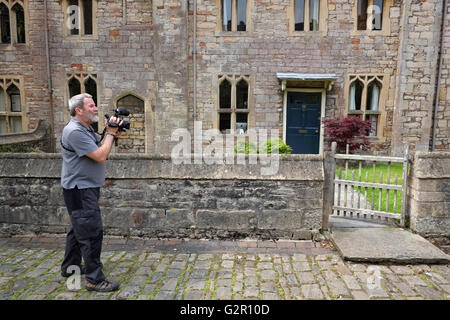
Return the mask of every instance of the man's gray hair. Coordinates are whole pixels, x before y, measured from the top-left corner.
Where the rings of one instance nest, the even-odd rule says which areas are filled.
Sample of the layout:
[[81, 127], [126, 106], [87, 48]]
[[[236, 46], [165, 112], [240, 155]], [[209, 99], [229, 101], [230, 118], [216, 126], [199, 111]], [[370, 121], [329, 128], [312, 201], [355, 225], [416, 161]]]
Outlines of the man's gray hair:
[[91, 95], [87, 93], [83, 93], [73, 96], [69, 101], [69, 108], [70, 114], [71, 116], [75, 116], [75, 108], [83, 108], [85, 98], [92, 98], [92, 95]]

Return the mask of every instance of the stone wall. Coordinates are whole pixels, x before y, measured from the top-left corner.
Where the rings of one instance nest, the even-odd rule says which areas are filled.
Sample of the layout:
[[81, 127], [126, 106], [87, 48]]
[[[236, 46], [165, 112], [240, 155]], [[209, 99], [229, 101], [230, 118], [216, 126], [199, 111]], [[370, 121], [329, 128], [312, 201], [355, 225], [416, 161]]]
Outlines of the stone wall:
[[422, 235], [431, 237], [442, 236], [450, 238], [450, 153], [446, 152], [439, 153], [437, 152], [431, 153], [417, 152], [414, 157], [409, 180], [409, 190], [408, 194], [409, 198], [410, 226], [412, 230], [417, 232]]
[[[404, 21], [406, 24], [402, 31], [402, 46], [399, 52], [401, 56], [399, 66], [399, 81], [396, 86], [397, 94], [395, 102], [397, 106], [394, 117], [393, 138], [393, 153], [397, 155], [403, 154], [403, 144], [410, 144], [418, 151], [429, 151], [432, 131], [433, 108], [436, 91], [438, 57], [440, 42], [440, 31], [442, 20], [443, 0], [414, 1], [405, 1], [406, 16]], [[442, 143], [442, 121], [441, 123], [440, 144]]]
[[[279, 129], [281, 137], [283, 132], [283, 93], [280, 82], [276, 76], [276, 72], [295, 73], [333, 73], [337, 75], [337, 79], [331, 91], [327, 91], [325, 117], [343, 116], [346, 108], [345, 95], [345, 84], [348, 73], [367, 74], [375, 73], [387, 74], [389, 81], [386, 104], [386, 122], [383, 126], [383, 140], [373, 140], [385, 153], [389, 153], [393, 123], [393, 117], [396, 73], [400, 36], [401, 1], [385, 1], [388, 5], [389, 33], [380, 35], [364, 31], [354, 32], [354, 20], [352, 14], [355, 0], [328, 1], [328, 15], [325, 21], [327, 32], [310, 33], [306, 32], [289, 33], [289, 0], [252, 0], [250, 21], [251, 30], [247, 32], [219, 32], [216, 25], [218, 12], [215, 0], [197, 0], [197, 82], [198, 120], [202, 121], [204, 128], [213, 128], [217, 114], [218, 74], [251, 75], [250, 87], [254, 110], [250, 120], [255, 128]], [[193, 93], [192, 74], [189, 82]], [[189, 113], [191, 123], [193, 114]], [[193, 1], [189, 0], [191, 9]]]
[[[243, 237], [311, 239], [312, 234], [322, 227], [323, 169], [322, 158], [318, 156], [285, 155], [280, 157], [278, 170], [271, 175], [264, 175], [262, 169], [268, 166], [268, 162], [252, 163], [247, 156], [244, 164], [224, 164], [220, 165], [194, 164], [174, 164], [170, 158], [115, 154], [107, 162], [107, 184], [102, 188], [100, 205], [106, 234], [157, 237], [225, 238]], [[60, 181], [61, 159], [59, 154], [0, 154], [0, 232], [7, 234], [31, 232], [41, 232], [64, 233], [69, 225], [68, 214], [63, 202]]]

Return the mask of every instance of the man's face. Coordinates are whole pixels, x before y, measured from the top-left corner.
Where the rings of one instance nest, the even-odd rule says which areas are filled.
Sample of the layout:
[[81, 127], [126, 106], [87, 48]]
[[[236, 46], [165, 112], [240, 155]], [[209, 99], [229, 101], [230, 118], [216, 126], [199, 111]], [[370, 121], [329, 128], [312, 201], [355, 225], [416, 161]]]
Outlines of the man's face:
[[98, 117], [98, 109], [95, 104], [92, 98], [85, 98], [83, 102], [84, 102], [84, 104], [83, 108], [80, 108], [80, 115], [83, 121], [89, 124], [93, 123], [98, 122], [99, 118]]

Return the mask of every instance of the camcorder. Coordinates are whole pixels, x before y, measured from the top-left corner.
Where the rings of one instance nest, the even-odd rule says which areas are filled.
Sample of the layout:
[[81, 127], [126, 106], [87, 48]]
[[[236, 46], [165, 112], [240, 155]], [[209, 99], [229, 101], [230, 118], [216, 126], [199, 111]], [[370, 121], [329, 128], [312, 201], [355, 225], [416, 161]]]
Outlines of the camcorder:
[[[129, 116], [130, 112], [128, 109], [122, 108], [115, 108], [117, 109], [113, 109], [114, 115], [117, 118], [119, 118], [119, 124], [121, 120], [123, 122], [119, 125], [118, 123], [112, 122], [109, 121], [110, 117], [107, 113], [103, 116], [108, 120], [107, 125], [107, 126], [116, 128], [117, 127], [118, 127], [118, 131], [124, 132], [128, 129], [130, 129], [130, 122], [122, 119], [118, 116]], [[102, 140], [106, 132], [106, 127], [105, 127], [102, 134], [101, 138]], [[115, 138], [115, 143], [116, 147], [118, 145], [117, 138]]]

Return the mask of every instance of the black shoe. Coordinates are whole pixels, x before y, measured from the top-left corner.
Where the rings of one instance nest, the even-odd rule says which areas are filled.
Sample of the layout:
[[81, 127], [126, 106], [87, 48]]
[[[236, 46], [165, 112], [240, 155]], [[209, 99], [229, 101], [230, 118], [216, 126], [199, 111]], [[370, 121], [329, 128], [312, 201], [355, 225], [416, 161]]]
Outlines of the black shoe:
[[115, 283], [111, 282], [108, 280], [104, 280], [95, 285], [86, 281], [86, 289], [89, 291], [106, 292], [110, 292], [115, 291], [119, 289], [120, 285], [119, 283]]
[[[64, 271], [62, 271], [61, 274], [61, 276], [65, 278], [69, 277], [75, 273], [68, 273]], [[81, 273], [82, 275], [85, 274], [85, 266], [83, 266], [85, 265], [81, 266], [80, 271], [81, 269]]]

